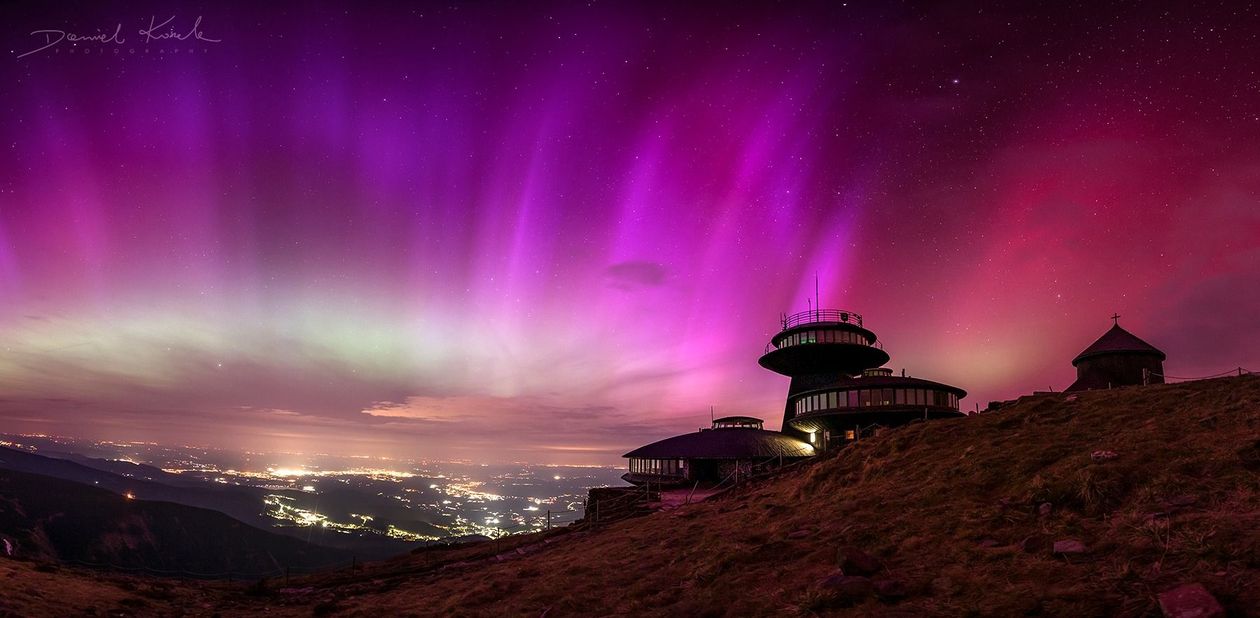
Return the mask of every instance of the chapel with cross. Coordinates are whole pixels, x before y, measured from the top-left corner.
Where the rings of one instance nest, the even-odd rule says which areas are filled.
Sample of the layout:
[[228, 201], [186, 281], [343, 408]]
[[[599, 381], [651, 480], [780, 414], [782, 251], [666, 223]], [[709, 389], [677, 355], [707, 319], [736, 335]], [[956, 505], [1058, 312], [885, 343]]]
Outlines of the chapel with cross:
[[1077, 368], [1077, 380], [1066, 391], [1076, 391], [1115, 388], [1125, 386], [1164, 383], [1163, 361], [1167, 358], [1163, 352], [1118, 325], [1119, 313], [1112, 313], [1113, 327], [1073, 359], [1072, 364]]

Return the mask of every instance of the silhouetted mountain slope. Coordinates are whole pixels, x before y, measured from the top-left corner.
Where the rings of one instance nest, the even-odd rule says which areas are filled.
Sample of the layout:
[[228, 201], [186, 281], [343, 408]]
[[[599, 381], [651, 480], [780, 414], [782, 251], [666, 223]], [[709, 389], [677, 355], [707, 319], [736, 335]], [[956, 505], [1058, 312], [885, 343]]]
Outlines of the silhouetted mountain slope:
[[168, 472], [154, 466], [122, 460], [96, 458], [68, 452], [52, 451], [41, 449], [37, 455], [44, 457], [70, 461], [91, 468], [126, 477], [156, 482], [171, 486], [185, 486], [202, 487], [206, 486], [206, 481], [195, 477], [191, 478]]
[[[351, 572], [319, 574], [264, 593], [214, 584], [173, 584], [157, 597], [125, 598], [106, 608], [141, 602], [149, 613], [219, 613], [223, 615], [476, 616], [725, 616], [814, 615], [884, 616], [1159, 616], [1158, 595], [1182, 584], [1201, 583], [1233, 617], [1260, 615], [1260, 377], [1248, 376], [1200, 382], [1029, 397], [992, 414], [905, 426], [699, 504], [594, 528], [567, 529], [445, 549], [427, 549]], [[102, 582], [72, 571], [49, 578], [27, 566], [0, 561], [0, 580], [14, 585], [6, 608], [18, 612], [42, 609], [35, 585], [61, 592], [57, 607], [79, 612], [139, 580], [120, 578]], [[869, 579], [843, 579], [835, 572], [842, 557], [850, 577], [868, 572]], [[861, 560], [853, 547], [876, 560]]]
[[137, 499], [170, 502], [196, 507], [213, 509], [255, 526], [265, 527], [273, 523], [264, 514], [263, 491], [254, 488], [235, 486], [221, 486], [203, 482], [198, 486], [186, 485], [172, 485], [136, 476], [130, 477], [62, 458], [50, 457], [24, 451], [0, 447], [0, 468], [52, 477], [93, 486], [120, 494], [131, 492]]
[[[362, 558], [379, 559], [405, 552], [417, 545], [378, 535], [354, 535], [309, 528], [275, 526], [276, 521], [265, 514], [264, 496], [268, 493], [278, 493], [251, 487], [189, 481], [156, 468], [124, 462], [114, 462], [65, 454], [58, 455], [88, 461], [83, 463], [0, 446], [0, 468], [52, 477], [105, 489], [121, 495], [129, 493], [139, 500], [161, 501], [218, 511], [249, 525], [320, 545], [351, 550]], [[126, 476], [108, 470], [130, 471], [134, 476]], [[168, 484], [172, 476], [178, 484]]]
[[102, 489], [45, 476], [0, 469], [0, 533], [11, 543], [17, 555], [177, 572], [259, 574], [278, 570], [287, 566], [309, 568], [347, 562], [352, 556], [347, 552], [317, 546], [246, 525], [219, 512], [177, 504], [130, 499]]

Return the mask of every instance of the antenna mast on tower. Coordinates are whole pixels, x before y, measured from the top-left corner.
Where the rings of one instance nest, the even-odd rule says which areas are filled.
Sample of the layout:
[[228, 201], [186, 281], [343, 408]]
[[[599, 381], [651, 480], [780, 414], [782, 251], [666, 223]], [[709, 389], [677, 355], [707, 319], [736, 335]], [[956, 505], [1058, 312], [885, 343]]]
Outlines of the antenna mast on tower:
[[820, 301], [818, 272], [816, 270], [815, 277], [815, 300], [814, 304], [816, 313], [815, 320], [819, 320]]

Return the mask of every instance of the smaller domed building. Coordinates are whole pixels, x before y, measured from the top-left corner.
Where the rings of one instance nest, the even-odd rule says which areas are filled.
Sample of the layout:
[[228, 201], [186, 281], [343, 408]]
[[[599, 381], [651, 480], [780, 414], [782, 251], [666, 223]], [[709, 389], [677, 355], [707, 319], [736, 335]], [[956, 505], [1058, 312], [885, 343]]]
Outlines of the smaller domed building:
[[1163, 362], [1167, 358], [1163, 352], [1117, 325], [1119, 316], [1115, 314], [1113, 327], [1073, 359], [1072, 364], [1077, 368], [1077, 380], [1064, 391], [1069, 392], [1113, 388], [1113, 387], [1163, 383]]
[[729, 477], [743, 476], [815, 455], [814, 446], [780, 432], [764, 430], [762, 419], [744, 416], [730, 416], [713, 420], [711, 427], [661, 440], [641, 447], [623, 455], [629, 462], [629, 472], [622, 477], [625, 481], [637, 485], [667, 486], [699, 483], [716, 485]]

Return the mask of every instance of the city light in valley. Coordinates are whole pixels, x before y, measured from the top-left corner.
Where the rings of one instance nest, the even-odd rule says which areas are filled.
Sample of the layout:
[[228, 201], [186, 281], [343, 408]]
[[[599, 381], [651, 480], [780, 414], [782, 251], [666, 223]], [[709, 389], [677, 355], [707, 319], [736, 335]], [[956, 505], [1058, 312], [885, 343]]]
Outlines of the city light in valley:
[[[479, 536], [494, 538], [515, 533], [535, 531], [572, 522], [582, 517], [587, 488], [616, 482], [620, 469], [600, 466], [497, 465], [284, 453], [236, 452], [189, 446], [166, 447], [144, 442], [84, 441], [40, 435], [5, 436], [0, 445], [32, 452], [74, 450], [106, 462], [136, 467], [123, 475], [146, 479], [142, 469], [190, 482], [258, 489], [260, 511], [277, 527], [303, 528], [320, 535], [375, 536], [409, 542], [435, 542]], [[136, 494], [129, 490], [124, 497], [135, 500]]]

